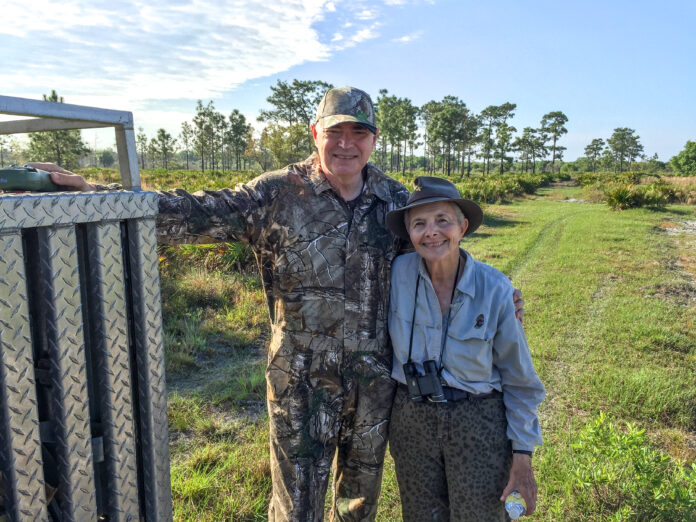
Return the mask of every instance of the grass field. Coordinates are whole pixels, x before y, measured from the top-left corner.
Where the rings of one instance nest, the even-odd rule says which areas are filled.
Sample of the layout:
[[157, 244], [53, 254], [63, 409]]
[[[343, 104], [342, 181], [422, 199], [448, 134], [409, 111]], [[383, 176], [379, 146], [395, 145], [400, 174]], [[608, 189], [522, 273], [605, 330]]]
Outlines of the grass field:
[[[540, 411], [545, 443], [533, 458], [540, 490], [536, 520], [696, 520], [696, 358], [696, 207], [671, 205], [661, 212], [638, 209], [616, 212], [601, 204], [567, 201], [581, 197], [578, 187], [554, 187], [540, 190], [537, 196], [486, 207], [484, 226], [462, 245], [476, 257], [509, 274], [526, 299], [524, 324], [538, 373], [548, 390]], [[265, 520], [269, 490], [267, 419], [264, 406], [264, 362], [268, 325], [259, 279], [253, 270], [241, 274], [201, 263], [200, 257], [162, 253], [163, 300], [167, 350], [174, 520]], [[400, 521], [400, 507], [391, 458], [387, 460], [378, 521]]]

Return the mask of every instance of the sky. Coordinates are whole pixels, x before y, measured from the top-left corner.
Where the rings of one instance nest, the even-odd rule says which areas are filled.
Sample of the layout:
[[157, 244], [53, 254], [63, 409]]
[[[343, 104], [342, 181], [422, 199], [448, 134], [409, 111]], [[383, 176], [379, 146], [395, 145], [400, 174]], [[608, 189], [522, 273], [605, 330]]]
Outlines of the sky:
[[[532, 0], [245, 0], [223, 1], [197, 0], [0, 0], [0, 94], [37, 99], [55, 89], [67, 103], [132, 111], [136, 125], [152, 137], [160, 127], [177, 136], [182, 122], [193, 118], [197, 100], [210, 101], [225, 115], [238, 108], [259, 131], [258, 112], [271, 107], [266, 100], [277, 80], [323, 80], [336, 86], [351, 85], [364, 89], [376, 98], [381, 88], [418, 105], [450, 95], [459, 97], [474, 112], [507, 102], [518, 104], [512, 123], [520, 132], [525, 126], [538, 127], [543, 114], [561, 109], [568, 117], [567, 133], [559, 143], [567, 148], [565, 160], [575, 160], [594, 137], [607, 139], [616, 127], [634, 128], [647, 154], [667, 161], [696, 136], [696, 2], [625, 0], [542, 1]], [[106, 147], [113, 144], [113, 133], [82, 131], [89, 146]]]

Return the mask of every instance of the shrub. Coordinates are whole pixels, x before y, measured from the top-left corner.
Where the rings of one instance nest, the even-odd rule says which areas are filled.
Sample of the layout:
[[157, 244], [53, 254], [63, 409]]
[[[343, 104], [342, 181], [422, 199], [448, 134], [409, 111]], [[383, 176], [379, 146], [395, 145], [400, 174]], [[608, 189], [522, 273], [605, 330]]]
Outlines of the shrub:
[[571, 446], [578, 506], [584, 511], [607, 515], [612, 513], [620, 516], [614, 519], [657, 520], [672, 521], [679, 520], [696, 520], [696, 463], [688, 467], [652, 447], [644, 431], [629, 423], [621, 426], [609, 421], [601, 412], [597, 418], [585, 426]]
[[607, 204], [614, 210], [622, 210], [634, 207], [640, 206], [636, 198], [635, 186], [627, 185], [611, 185], [605, 189], [604, 193]]

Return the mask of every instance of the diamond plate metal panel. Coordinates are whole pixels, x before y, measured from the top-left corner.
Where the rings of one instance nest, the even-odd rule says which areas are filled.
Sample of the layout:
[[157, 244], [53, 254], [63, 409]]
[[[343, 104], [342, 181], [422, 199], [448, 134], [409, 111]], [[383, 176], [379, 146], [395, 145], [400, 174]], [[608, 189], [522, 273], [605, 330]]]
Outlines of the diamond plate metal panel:
[[94, 315], [95, 344], [92, 348], [92, 355], [98, 367], [97, 387], [100, 400], [107, 482], [105, 494], [106, 502], [106, 515], [110, 521], [120, 521], [135, 520], [139, 518], [138, 480], [133, 413], [131, 375], [129, 355], [126, 295], [121, 239], [121, 229], [119, 223], [101, 223], [90, 228], [88, 238], [91, 273], [90, 278], [96, 290]]
[[44, 281], [44, 304], [46, 312], [47, 341], [51, 362], [51, 378], [56, 416], [53, 420], [57, 444], [57, 455], [59, 478], [58, 498], [64, 521], [97, 520], [96, 504], [87, 383], [86, 361], [83, 331], [76, 237], [74, 227], [39, 228], [39, 250], [42, 277]]
[[164, 353], [162, 329], [158, 258], [156, 247], [156, 231], [154, 218], [128, 221], [129, 250], [132, 275], [132, 292], [134, 308], [134, 324], [137, 360], [141, 432], [140, 438], [142, 450], [146, 516], [148, 520], [170, 521], [172, 517], [166, 401], [166, 386], [164, 370]]
[[46, 520], [47, 516], [35, 381], [21, 235], [17, 234], [0, 234], [0, 403], [2, 424], [0, 428], [0, 451], [4, 481], [5, 496], [4, 509], [10, 520]]
[[129, 219], [156, 216], [158, 209], [156, 192], [110, 191], [108, 192], [84, 193], [67, 192], [42, 195], [33, 193], [21, 194], [7, 194], [0, 197], [0, 231], [6, 229], [29, 228], [67, 224]]

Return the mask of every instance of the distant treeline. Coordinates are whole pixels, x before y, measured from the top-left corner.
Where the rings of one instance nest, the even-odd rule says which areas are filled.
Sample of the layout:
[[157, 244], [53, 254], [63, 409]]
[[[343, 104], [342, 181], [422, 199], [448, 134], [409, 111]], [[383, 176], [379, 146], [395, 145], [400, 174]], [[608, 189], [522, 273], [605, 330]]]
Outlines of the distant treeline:
[[[564, 170], [570, 172], [643, 170], [656, 172], [673, 170], [685, 174], [696, 174], [696, 143], [688, 142], [684, 151], [667, 163], [660, 161], [656, 154], [647, 157], [634, 129], [619, 127], [607, 139], [595, 138], [585, 148], [585, 156], [569, 163], [562, 162], [566, 148], [559, 143], [567, 132], [568, 117], [560, 110], [553, 110], [541, 116], [538, 128], [526, 127], [520, 132], [511, 123], [518, 105], [510, 102], [488, 106], [479, 113], [472, 112], [457, 96], [446, 96], [440, 101], [431, 100], [418, 108], [410, 99], [394, 96], [382, 88], [374, 100], [380, 136], [371, 161], [386, 171], [439, 173], [460, 178], [476, 173], [486, 175], [510, 171], [527, 172]], [[199, 99], [192, 120], [183, 122], [177, 137], [162, 127], [154, 136], [148, 136], [140, 127], [135, 138], [141, 168], [180, 168], [206, 170], [269, 170], [306, 158], [314, 149], [309, 127], [314, 120], [316, 107], [323, 95], [332, 85], [322, 81], [295, 80], [291, 82], [277, 81], [267, 99], [272, 108], [260, 111], [257, 120], [266, 125], [257, 133], [240, 111], [235, 109], [227, 116], [217, 110], [212, 100], [205, 104]], [[61, 131], [53, 133], [31, 133], [27, 151], [16, 141], [0, 136], [0, 164], [25, 156], [54, 161], [69, 168], [79, 165], [111, 166], [117, 161], [113, 150], [92, 151], [82, 140], [79, 131]], [[63, 102], [54, 90], [45, 100]]]

